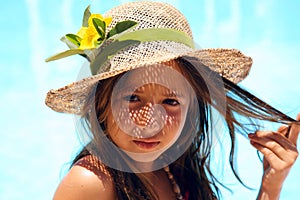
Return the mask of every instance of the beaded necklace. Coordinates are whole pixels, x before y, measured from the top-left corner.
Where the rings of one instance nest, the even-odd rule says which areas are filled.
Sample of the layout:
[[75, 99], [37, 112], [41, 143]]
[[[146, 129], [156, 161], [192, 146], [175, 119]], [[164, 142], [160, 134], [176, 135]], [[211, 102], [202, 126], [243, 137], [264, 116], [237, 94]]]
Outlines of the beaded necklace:
[[173, 187], [173, 191], [175, 192], [177, 200], [183, 200], [183, 197], [181, 193], [180, 188], [176, 182], [176, 180], [175, 180], [173, 175], [170, 171], [170, 170], [169, 166], [165, 166], [167, 167], [164, 167], [164, 171], [166, 172], [169, 179]]

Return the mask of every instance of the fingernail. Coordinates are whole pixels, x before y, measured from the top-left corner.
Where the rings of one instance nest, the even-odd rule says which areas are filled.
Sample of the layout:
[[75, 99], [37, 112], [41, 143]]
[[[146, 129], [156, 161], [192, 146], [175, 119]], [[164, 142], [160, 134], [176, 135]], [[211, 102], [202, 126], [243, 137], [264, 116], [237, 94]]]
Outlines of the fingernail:
[[249, 133], [248, 136], [250, 138], [254, 137], [254, 134], [253, 133]]

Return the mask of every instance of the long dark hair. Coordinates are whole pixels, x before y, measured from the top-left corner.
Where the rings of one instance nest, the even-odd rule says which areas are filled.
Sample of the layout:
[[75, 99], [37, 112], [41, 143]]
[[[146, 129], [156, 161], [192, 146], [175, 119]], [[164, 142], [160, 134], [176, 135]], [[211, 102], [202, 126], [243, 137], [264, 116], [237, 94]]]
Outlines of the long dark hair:
[[[288, 124], [294, 120], [269, 105], [237, 85], [225, 78], [221, 77], [217, 73], [200, 63], [197, 59], [185, 57], [176, 59], [183, 76], [187, 79], [194, 90], [197, 97], [199, 109], [199, 115], [197, 125], [191, 131], [197, 131], [197, 135], [188, 149], [181, 157], [169, 166], [174, 175], [183, 193], [189, 192], [189, 199], [218, 199], [220, 194], [217, 183], [223, 184], [214, 175], [210, 168], [210, 163], [212, 147], [212, 125], [209, 116], [211, 116], [211, 107], [215, 108], [223, 116], [231, 142], [229, 161], [232, 171], [238, 180], [243, 183], [236, 172], [234, 160], [235, 150], [235, 140], [237, 132], [244, 134], [259, 129], [259, 120]], [[83, 119], [95, 138], [101, 141], [98, 130], [99, 124], [104, 133], [104, 138], [109, 136], [105, 133], [106, 127], [106, 120], [108, 115], [110, 103], [110, 99], [114, 85], [122, 74], [100, 81], [95, 87], [95, 93], [88, 99], [84, 109]], [[150, 184], [141, 174], [130, 173], [124, 172], [108, 167], [107, 168], [114, 181], [118, 199], [156, 199], [158, 198]], [[83, 148], [73, 161], [72, 165], [85, 156], [92, 154], [87, 148]], [[106, 156], [106, 150], [100, 147], [97, 151], [101, 153]], [[211, 99], [212, 92], [220, 98]], [[91, 115], [91, 105], [94, 109], [95, 115]], [[226, 102], [224, 110], [220, 104], [223, 102]], [[191, 127], [196, 123], [188, 121], [185, 123], [192, 123]], [[214, 80], [208, 83], [207, 79]], [[243, 117], [243, 120], [239, 120], [239, 117]], [[197, 69], [201, 68], [201, 73]]]

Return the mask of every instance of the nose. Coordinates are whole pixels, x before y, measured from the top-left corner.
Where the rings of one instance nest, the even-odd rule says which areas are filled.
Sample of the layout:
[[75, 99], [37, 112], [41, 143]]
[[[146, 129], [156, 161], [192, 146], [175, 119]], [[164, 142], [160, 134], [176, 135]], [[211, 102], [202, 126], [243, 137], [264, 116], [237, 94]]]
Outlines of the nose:
[[152, 103], [147, 103], [146, 105], [139, 109], [134, 111], [133, 116], [132, 114], [132, 119], [137, 125], [142, 126], [149, 126], [153, 121], [154, 120], [153, 117], [152, 118], [154, 112], [153, 105]]
[[161, 105], [157, 104], [147, 103], [147, 104], [139, 109], [136, 110], [131, 113], [131, 117], [133, 121], [136, 125], [138, 129], [139, 135], [142, 137], [151, 137], [158, 133], [160, 131], [161, 131], [164, 126], [165, 123], [166, 115], [165, 109]]

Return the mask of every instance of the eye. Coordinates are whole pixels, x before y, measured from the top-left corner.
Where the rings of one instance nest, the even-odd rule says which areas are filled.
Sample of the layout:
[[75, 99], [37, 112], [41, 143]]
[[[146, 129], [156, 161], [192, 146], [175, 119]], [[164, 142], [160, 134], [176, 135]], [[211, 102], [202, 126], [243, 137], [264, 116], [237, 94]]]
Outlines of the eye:
[[169, 98], [164, 100], [163, 99], [163, 104], [166, 104], [172, 106], [176, 106], [180, 104], [176, 99], [173, 99]]
[[136, 95], [128, 95], [124, 97], [123, 98], [123, 99], [129, 102], [136, 102], [140, 101], [139, 97]]

